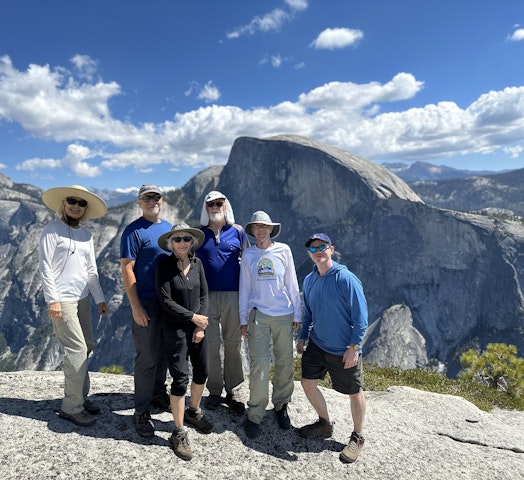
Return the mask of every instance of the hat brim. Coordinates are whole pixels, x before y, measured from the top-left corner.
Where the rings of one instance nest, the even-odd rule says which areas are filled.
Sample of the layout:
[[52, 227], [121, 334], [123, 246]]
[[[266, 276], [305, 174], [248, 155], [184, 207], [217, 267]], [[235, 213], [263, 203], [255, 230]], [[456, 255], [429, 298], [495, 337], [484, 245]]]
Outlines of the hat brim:
[[57, 187], [46, 190], [42, 195], [42, 200], [45, 205], [52, 210], [58, 213], [60, 212], [63, 201], [68, 197], [75, 197], [83, 199], [88, 203], [86, 215], [86, 218], [93, 219], [99, 218], [103, 216], [107, 213], [107, 206], [104, 200], [97, 195], [80, 186], [72, 186], [68, 187]]
[[244, 229], [247, 235], [254, 237], [255, 236], [252, 231], [252, 225], [255, 224], [261, 224], [268, 225], [273, 227], [272, 231], [270, 234], [270, 238], [274, 238], [278, 236], [280, 234], [281, 228], [281, 224], [279, 223], [274, 223], [263, 221], [253, 221], [255, 222], [250, 222], [246, 224]]
[[170, 252], [169, 245], [170, 237], [176, 233], [180, 232], [184, 232], [192, 234], [196, 240], [196, 244], [193, 246], [195, 250], [201, 246], [204, 241], [205, 237], [204, 233], [200, 229], [188, 227], [190, 228], [173, 229], [165, 233], [159, 237], [158, 241], [158, 245], [164, 250]]

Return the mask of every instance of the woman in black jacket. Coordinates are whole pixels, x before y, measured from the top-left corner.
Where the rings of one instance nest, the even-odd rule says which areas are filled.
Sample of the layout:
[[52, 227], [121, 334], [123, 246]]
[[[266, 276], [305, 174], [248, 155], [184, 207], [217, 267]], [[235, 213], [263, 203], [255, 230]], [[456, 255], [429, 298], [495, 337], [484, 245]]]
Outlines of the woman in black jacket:
[[[208, 289], [202, 262], [193, 254], [205, 238], [202, 231], [184, 224], [177, 224], [170, 231], [159, 237], [158, 244], [162, 249], [171, 252], [171, 256], [164, 256], [158, 263], [156, 273], [156, 288], [161, 306], [161, 325], [164, 341], [164, 347], [172, 380], [170, 400], [175, 426], [170, 442], [177, 456], [185, 460], [190, 460], [192, 456], [187, 430], [184, 426], [184, 421], [192, 425], [202, 433], [210, 433], [213, 429], [213, 425], [204, 415], [200, 407], [200, 403], [207, 379], [208, 373], [207, 344], [205, 330], [208, 324]], [[189, 358], [192, 366], [192, 377], [189, 406], [185, 409], [185, 400], [189, 379]]]

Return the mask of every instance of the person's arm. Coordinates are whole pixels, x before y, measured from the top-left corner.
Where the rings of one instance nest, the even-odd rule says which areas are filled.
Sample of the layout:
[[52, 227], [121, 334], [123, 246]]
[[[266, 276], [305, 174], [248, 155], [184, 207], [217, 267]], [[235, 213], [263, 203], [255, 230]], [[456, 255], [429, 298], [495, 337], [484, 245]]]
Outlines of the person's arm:
[[240, 326], [242, 336], [247, 336], [248, 328], [249, 300], [251, 292], [251, 276], [249, 262], [245, 255], [243, 255], [240, 265], [239, 297], [239, 306]]
[[135, 260], [127, 258], [120, 258], [121, 266], [121, 270], [124, 288], [131, 306], [133, 319], [138, 325], [145, 327], [149, 325], [149, 316], [139, 300], [136, 288], [136, 277], [134, 271]]
[[298, 283], [294, 262], [291, 250], [288, 246], [286, 249], [286, 264], [284, 276], [284, 285], [290, 297], [294, 309], [293, 330], [296, 331], [301, 326], [302, 308]]
[[44, 297], [48, 305], [48, 317], [52, 320], [57, 320], [61, 319], [61, 307], [59, 295], [56, 286], [55, 277], [53, 271], [53, 258], [57, 243], [58, 238], [56, 232], [52, 232], [48, 226], [44, 226], [39, 244], [39, 270], [42, 281]]

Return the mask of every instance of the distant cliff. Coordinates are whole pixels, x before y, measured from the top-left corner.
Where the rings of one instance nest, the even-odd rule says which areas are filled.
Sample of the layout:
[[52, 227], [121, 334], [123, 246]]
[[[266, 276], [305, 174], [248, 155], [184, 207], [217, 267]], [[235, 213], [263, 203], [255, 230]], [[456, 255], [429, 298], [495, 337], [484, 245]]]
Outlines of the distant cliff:
[[[444, 210], [425, 204], [407, 184], [385, 168], [367, 160], [308, 138], [284, 135], [265, 139], [242, 137], [235, 141], [225, 167], [213, 167], [198, 174], [181, 189], [167, 193], [162, 216], [173, 222], [183, 219], [192, 224], [198, 223], [204, 195], [211, 189], [219, 189], [231, 200], [237, 222], [245, 225], [254, 210], [265, 210], [283, 227], [279, 240], [291, 245], [300, 282], [312, 268], [303, 245], [308, 235], [316, 231], [327, 231], [343, 261], [362, 280], [369, 305], [370, 325], [365, 345], [366, 359], [380, 364], [414, 368], [441, 363], [452, 376], [458, 371], [458, 355], [467, 347], [494, 342], [514, 343], [524, 352], [524, 301], [522, 290], [524, 275], [524, 226], [519, 222]], [[46, 317], [37, 266], [37, 245], [41, 229], [54, 215], [40, 203], [41, 191], [31, 186], [14, 184], [6, 177], [0, 175], [0, 323], [0, 369], [54, 369], [60, 366], [61, 357]], [[92, 370], [111, 364], [123, 365], [129, 373], [133, 364], [130, 309], [122, 287], [119, 263], [119, 237], [127, 224], [139, 215], [138, 206], [132, 202], [110, 208], [108, 216], [89, 224], [94, 233], [101, 279], [112, 312], [107, 318], [95, 319], [97, 345], [91, 361]]]

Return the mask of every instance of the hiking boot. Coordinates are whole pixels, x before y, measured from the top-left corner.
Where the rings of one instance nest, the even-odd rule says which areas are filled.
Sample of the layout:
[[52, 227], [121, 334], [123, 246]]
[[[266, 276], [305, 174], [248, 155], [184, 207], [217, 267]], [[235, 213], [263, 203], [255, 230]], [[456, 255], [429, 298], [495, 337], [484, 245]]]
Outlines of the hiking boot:
[[153, 407], [162, 411], [163, 412], [171, 412], [170, 397], [166, 392], [163, 392], [153, 397], [151, 403], [152, 407]]
[[225, 401], [225, 403], [230, 409], [233, 413], [238, 414], [242, 414], [245, 410], [245, 404], [235, 399], [233, 394], [231, 393], [227, 393]]
[[363, 448], [365, 441], [364, 437], [356, 432], [352, 432], [348, 445], [344, 448], [339, 457], [341, 461], [348, 463], [352, 463], [357, 459], [361, 452]]
[[219, 395], [209, 395], [205, 400], [205, 405], [207, 409], [211, 410], [215, 410], [222, 404], [223, 400], [221, 396]]
[[246, 435], [250, 438], [255, 438], [259, 436], [260, 434], [260, 425], [254, 422], [253, 422], [247, 418], [246, 421], [245, 427]]
[[86, 399], [83, 405], [85, 411], [92, 415], [96, 415], [100, 413], [100, 407], [94, 402], [92, 400]]
[[187, 461], [192, 459], [193, 453], [189, 444], [188, 433], [187, 429], [182, 429], [174, 431], [169, 440], [175, 454], [180, 458]]
[[212, 432], [214, 427], [212, 423], [205, 417], [200, 407], [194, 410], [189, 407], [185, 409], [184, 416], [184, 421], [194, 426], [200, 433], [208, 434]]
[[140, 414], [136, 412], [134, 414], [134, 422], [135, 428], [138, 434], [143, 437], [154, 437], [154, 425], [151, 419], [150, 412], [146, 411]]
[[290, 429], [291, 425], [290, 419], [288, 414], [287, 405], [288, 404], [283, 404], [281, 409], [277, 411], [276, 409], [275, 412], [278, 424], [280, 428], [286, 430]]
[[328, 438], [332, 436], [333, 430], [333, 423], [329, 422], [323, 418], [319, 418], [316, 422], [302, 427], [298, 429], [299, 435], [304, 438]]
[[97, 419], [91, 415], [91, 414], [84, 410], [80, 412], [73, 414], [67, 414], [61, 410], [59, 413], [59, 417], [67, 420], [77, 425], [82, 427], [86, 427], [94, 425]]

